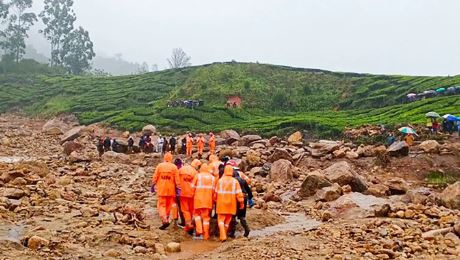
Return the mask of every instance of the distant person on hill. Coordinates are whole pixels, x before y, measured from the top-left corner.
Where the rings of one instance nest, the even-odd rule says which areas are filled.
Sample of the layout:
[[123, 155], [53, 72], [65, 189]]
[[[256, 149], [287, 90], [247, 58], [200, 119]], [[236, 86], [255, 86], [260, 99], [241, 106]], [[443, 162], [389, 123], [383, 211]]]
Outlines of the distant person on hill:
[[169, 145], [168, 141], [166, 137], [162, 138], [164, 139], [163, 148], [163, 153], [169, 152]]
[[164, 140], [162, 136], [160, 135], [157, 140], [156, 151], [158, 153], [163, 153], [163, 152], [162, 149], [163, 151]]
[[145, 147], [146, 143], [145, 140], [145, 136], [142, 136], [139, 141], [139, 147], [141, 150], [141, 151], [145, 152], [144, 149], [145, 151]]
[[204, 149], [205, 143], [205, 139], [203, 135], [201, 133], [198, 137], [197, 142], [198, 150], [198, 154], [201, 159], [201, 157], [202, 156]]
[[104, 151], [104, 140], [102, 137], [98, 139], [97, 146], [97, 150], [99, 154], [99, 158], [100, 157], [103, 155]]
[[186, 154], [186, 144], [187, 140], [185, 136], [181, 141], [181, 154]]
[[172, 136], [169, 141], [170, 147], [171, 152], [174, 154], [176, 149], [176, 140], [174, 136]]
[[112, 151], [116, 152], [118, 149], [117, 150], [118, 146], [118, 143], [115, 138], [114, 140], [113, 138], [112, 143]]
[[210, 131], [209, 144], [210, 154], [214, 154], [215, 153], [216, 143], [214, 134], [211, 132]]
[[191, 133], [190, 132], [186, 138], [186, 153], [187, 157], [191, 157], [192, 156], [193, 148], [193, 138]]
[[437, 134], [439, 130], [439, 126], [440, 126], [438, 122], [435, 120], [434, 121], [432, 127], [432, 132], [435, 134]]
[[412, 134], [407, 134], [404, 139], [404, 140], [408, 145], [409, 146], [413, 146], [415, 138], [414, 137]]
[[393, 133], [391, 132], [390, 132], [387, 137], [386, 142], [386, 143], [388, 147], [392, 145], [396, 140], [396, 139]]
[[428, 117], [426, 125], [427, 129], [431, 132], [433, 132], [433, 119], [429, 118]]
[[104, 151], [106, 152], [111, 150], [111, 141], [110, 137], [106, 137], [104, 141]]
[[134, 140], [132, 136], [130, 136], [128, 140], [128, 145], [127, 150], [128, 148], [128, 153], [132, 153], [133, 151], [134, 144]]

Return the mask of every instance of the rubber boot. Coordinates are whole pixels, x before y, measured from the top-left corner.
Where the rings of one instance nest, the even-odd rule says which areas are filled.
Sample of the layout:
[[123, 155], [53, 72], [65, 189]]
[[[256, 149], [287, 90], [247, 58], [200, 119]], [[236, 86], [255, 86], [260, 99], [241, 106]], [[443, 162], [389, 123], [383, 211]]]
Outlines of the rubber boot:
[[235, 236], [236, 228], [237, 224], [236, 217], [232, 217], [232, 219], [230, 223], [228, 233], [228, 237], [233, 238], [234, 240]]
[[250, 232], [250, 229], [245, 218], [241, 218], [240, 221], [241, 224], [244, 229], [244, 237], [248, 237]]

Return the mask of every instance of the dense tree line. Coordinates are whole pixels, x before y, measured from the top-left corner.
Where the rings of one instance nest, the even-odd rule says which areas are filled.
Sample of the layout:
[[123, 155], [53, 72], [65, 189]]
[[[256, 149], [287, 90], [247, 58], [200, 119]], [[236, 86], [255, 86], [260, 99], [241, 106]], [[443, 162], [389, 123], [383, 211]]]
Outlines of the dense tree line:
[[50, 54], [50, 67], [64, 68], [68, 73], [77, 74], [81, 74], [91, 69], [91, 61], [95, 56], [91, 39], [88, 31], [81, 27], [75, 28], [74, 24], [77, 19], [75, 12], [73, 10], [73, 0], [44, 0], [44, 8], [38, 15], [29, 11], [32, 6], [33, 0], [0, 0], [0, 47], [3, 52], [2, 61], [9, 61], [19, 63], [25, 53], [26, 46], [25, 41], [28, 37], [28, 31], [40, 18], [45, 27], [40, 31], [50, 43], [51, 47]]

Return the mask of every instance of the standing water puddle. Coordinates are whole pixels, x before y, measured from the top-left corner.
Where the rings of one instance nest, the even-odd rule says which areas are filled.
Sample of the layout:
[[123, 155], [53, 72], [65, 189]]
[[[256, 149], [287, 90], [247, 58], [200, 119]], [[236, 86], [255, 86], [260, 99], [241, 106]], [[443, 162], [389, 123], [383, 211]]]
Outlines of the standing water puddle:
[[0, 156], [0, 163], [4, 163], [11, 164], [17, 163], [25, 161], [30, 161], [33, 159], [25, 157], [11, 156]]
[[23, 226], [21, 225], [7, 224], [0, 224], [0, 240], [4, 240], [11, 241], [16, 243], [20, 243], [20, 239], [23, 235], [25, 231]]

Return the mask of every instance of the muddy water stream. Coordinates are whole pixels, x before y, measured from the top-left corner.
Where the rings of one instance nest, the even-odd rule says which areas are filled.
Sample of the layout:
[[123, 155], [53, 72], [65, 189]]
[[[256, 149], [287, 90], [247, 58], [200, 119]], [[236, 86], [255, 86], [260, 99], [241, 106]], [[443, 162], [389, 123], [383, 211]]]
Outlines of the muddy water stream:
[[[308, 231], [319, 227], [321, 223], [313, 219], [307, 218], [304, 214], [298, 213], [288, 213], [283, 215], [285, 219], [284, 223], [272, 226], [267, 227], [259, 230], [254, 230], [250, 232], [250, 237], [263, 237], [270, 236], [277, 233], [282, 232], [288, 232], [292, 231], [299, 232]], [[210, 252], [218, 248], [222, 243], [218, 241], [189, 240], [187, 241], [181, 242], [181, 252], [179, 253], [168, 255], [168, 259], [188, 259], [197, 256], [197, 255]]]

